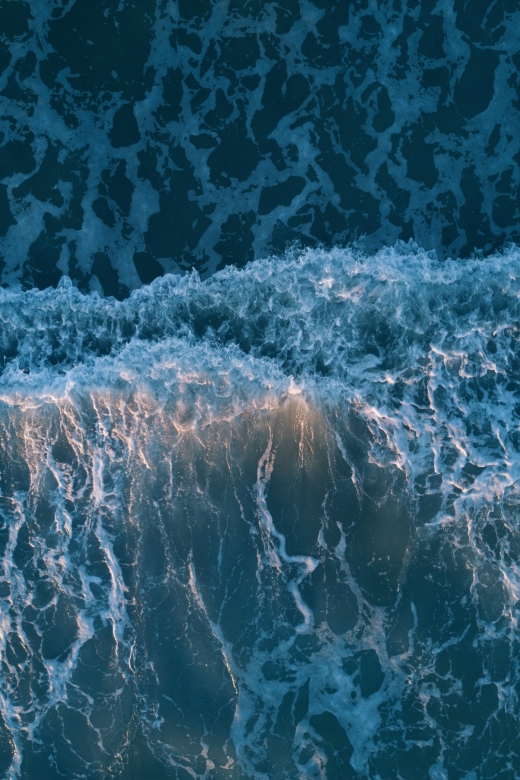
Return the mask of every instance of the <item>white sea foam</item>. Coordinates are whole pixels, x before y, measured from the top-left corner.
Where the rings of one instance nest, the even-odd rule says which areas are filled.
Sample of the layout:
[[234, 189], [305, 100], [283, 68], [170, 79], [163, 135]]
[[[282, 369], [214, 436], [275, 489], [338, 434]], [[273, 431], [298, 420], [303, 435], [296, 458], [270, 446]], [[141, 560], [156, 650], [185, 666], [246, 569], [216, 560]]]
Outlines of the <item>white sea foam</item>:
[[[165, 767], [183, 766], [194, 777], [224, 778], [237, 765], [250, 777], [321, 777], [334, 770], [382, 778], [379, 760], [398, 753], [398, 739], [408, 739], [403, 712], [413, 699], [423, 730], [445, 746], [448, 728], [435, 708], [443, 695], [466, 698], [453, 654], [467, 642], [480, 653], [474, 698], [497, 695], [497, 703], [485, 717], [511, 718], [517, 707], [515, 666], [496, 673], [499, 653], [515, 653], [520, 591], [517, 506], [520, 481], [519, 374], [520, 254], [512, 249], [502, 256], [446, 264], [412, 247], [399, 246], [369, 258], [348, 250], [297, 253], [227, 270], [202, 283], [195, 275], [159, 280], [120, 303], [93, 295], [84, 297], [68, 284], [43, 292], [0, 292], [1, 339], [6, 355], [0, 390], [1, 513], [8, 531], [2, 580], [12, 585], [2, 613], [2, 714], [15, 746], [10, 776], [21, 776], [23, 760], [35, 755], [48, 718], [58, 718], [56, 756], [92, 777], [102, 777], [116, 752], [124, 760], [130, 720], [144, 735], [151, 751]], [[444, 746], [425, 768], [433, 778], [445, 775]], [[471, 744], [470, 721], [459, 726]], [[13, 655], [10, 644], [20, 641], [25, 650]], [[79, 719], [67, 725], [67, 711]]]

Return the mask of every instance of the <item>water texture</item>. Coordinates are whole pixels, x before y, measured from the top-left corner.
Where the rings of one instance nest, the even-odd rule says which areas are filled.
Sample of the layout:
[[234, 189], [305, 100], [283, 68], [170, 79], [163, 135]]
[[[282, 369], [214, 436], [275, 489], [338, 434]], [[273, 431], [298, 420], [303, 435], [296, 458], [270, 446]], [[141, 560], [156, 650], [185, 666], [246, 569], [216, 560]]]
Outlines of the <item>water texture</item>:
[[519, 385], [520, 253], [515, 250], [483, 260], [440, 261], [405, 244], [370, 257], [347, 250], [311, 251], [224, 270], [204, 282], [196, 275], [164, 277], [120, 302], [82, 294], [67, 281], [56, 290], [1, 293], [3, 372], [0, 382], [1, 664], [0, 770], [6, 778], [165, 778], [323, 778], [512, 780], [520, 775], [518, 610], [520, 606], [519, 533], [520, 478]]
[[20, 780], [518, 780], [520, 773], [520, 258], [519, 241], [520, 13], [517, 2], [251, 0], [0, 0], [0, 778]]
[[45, 289], [67, 274], [78, 287], [124, 298], [130, 291], [166, 272], [198, 270], [204, 277], [229, 264], [242, 266], [249, 260], [283, 252], [293, 240], [312, 247], [342, 245], [358, 240], [369, 252], [410, 239], [441, 257], [465, 257], [478, 250], [487, 255], [518, 239], [520, 137], [519, 130], [520, 11], [515, 0], [384, 0], [314, 0], [175, 0], [2, 0], [0, 7], [0, 262], [3, 284]]

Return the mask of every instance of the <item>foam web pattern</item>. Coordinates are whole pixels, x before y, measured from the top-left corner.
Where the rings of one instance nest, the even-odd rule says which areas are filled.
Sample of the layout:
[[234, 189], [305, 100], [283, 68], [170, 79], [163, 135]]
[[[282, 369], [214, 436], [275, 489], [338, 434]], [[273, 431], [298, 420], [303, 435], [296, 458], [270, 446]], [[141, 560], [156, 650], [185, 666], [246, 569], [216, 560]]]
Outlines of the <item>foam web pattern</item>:
[[3, 284], [47, 287], [68, 273], [76, 285], [119, 297], [164, 273], [197, 269], [204, 277], [227, 264], [242, 266], [251, 259], [282, 252], [294, 240], [310, 246], [345, 245], [358, 239], [369, 252], [410, 238], [443, 257], [492, 252], [518, 240], [519, 152], [518, 11], [514, 2], [435, 2], [355, 3], [285, 0], [278, 3], [145, 0], [139, 3], [91, 0], [69, 2], [9, 0], [3, 10], [0, 50], [0, 244]]

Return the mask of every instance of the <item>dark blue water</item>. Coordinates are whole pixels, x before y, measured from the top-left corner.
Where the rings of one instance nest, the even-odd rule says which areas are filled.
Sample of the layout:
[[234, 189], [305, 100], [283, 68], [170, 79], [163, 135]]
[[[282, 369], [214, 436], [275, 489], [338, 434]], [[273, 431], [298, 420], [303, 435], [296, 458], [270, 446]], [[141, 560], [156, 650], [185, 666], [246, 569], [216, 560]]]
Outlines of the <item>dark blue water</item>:
[[520, 48], [515, 0], [451, 2], [335, 2], [331, 0], [284, 0], [276, 3], [203, 0], [116, 2], [109, 0], [41, 1], [2, 0], [0, 30], [0, 250], [3, 284], [46, 288], [67, 273], [78, 287], [121, 297], [160, 274], [196, 269], [205, 276], [229, 264], [241, 267], [250, 260], [281, 253], [294, 240], [309, 247], [343, 245], [356, 240], [370, 252], [409, 238], [441, 257], [465, 257], [478, 250], [488, 254], [518, 240], [519, 135], [518, 130]]
[[0, 524], [0, 777], [12, 780], [515, 780], [520, 777], [520, 256], [518, 230], [520, 139], [520, 15], [514, 2], [281, 2], [0, 0]]

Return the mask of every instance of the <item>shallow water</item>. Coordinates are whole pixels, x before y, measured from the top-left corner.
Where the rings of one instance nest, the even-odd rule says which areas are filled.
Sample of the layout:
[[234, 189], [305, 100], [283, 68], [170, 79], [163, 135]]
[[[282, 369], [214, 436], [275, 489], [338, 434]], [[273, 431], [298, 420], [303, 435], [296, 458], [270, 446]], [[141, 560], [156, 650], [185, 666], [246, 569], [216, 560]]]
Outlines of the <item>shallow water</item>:
[[167, 276], [119, 303], [79, 292], [66, 280], [57, 290], [1, 293], [3, 372], [0, 389], [1, 558], [1, 773], [8, 778], [440, 778], [516, 777], [520, 771], [518, 726], [519, 488], [518, 324], [520, 293], [520, 255], [517, 250], [485, 259], [443, 262], [402, 244], [368, 258], [349, 250], [308, 251], [224, 271], [209, 279]]

